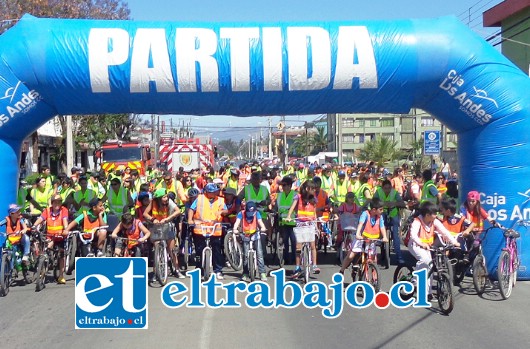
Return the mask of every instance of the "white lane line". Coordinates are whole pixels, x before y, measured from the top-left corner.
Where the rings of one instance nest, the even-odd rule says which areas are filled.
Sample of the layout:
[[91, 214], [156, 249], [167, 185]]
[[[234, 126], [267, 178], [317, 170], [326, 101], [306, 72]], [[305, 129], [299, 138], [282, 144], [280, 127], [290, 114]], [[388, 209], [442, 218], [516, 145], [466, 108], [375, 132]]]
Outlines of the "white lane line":
[[210, 307], [206, 307], [201, 329], [200, 337], [199, 348], [204, 349], [209, 349], [210, 347], [210, 340], [211, 336], [212, 326], [214, 311]]

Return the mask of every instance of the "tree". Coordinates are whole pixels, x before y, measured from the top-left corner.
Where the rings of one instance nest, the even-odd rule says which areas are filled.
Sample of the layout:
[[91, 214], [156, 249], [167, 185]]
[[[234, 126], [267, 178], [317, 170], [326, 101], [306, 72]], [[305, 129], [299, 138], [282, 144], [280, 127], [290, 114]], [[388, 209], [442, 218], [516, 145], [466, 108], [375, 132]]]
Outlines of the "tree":
[[393, 141], [386, 137], [382, 137], [377, 139], [370, 141], [365, 144], [364, 148], [360, 150], [360, 154], [359, 158], [364, 161], [374, 161], [378, 166], [382, 167], [387, 162], [397, 160], [401, 155], [401, 151], [397, 147], [397, 141]]
[[317, 127], [317, 133], [313, 135], [312, 140], [313, 151], [311, 153], [317, 154], [318, 153], [323, 151], [327, 151], [328, 143], [327, 137], [327, 133], [325, 133], [325, 128], [323, 127]]

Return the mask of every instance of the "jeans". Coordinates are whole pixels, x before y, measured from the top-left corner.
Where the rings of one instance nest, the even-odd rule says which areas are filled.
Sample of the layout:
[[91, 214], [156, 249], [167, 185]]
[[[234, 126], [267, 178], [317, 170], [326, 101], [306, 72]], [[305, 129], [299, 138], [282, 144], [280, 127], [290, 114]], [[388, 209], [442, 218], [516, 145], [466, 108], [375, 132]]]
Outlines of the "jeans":
[[[283, 250], [285, 264], [293, 264], [296, 259], [296, 240], [293, 229], [293, 226], [288, 226], [284, 225], [280, 227], [280, 233], [282, 234], [284, 246], [284, 252]], [[292, 250], [289, 252], [289, 244]]]
[[403, 259], [402, 254], [401, 248], [400, 227], [400, 218], [398, 214], [397, 216], [390, 218], [391, 220], [391, 232], [386, 232], [392, 234], [393, 244], [394, 251], [398, 260]]
[[[224, 257], [221, 250], [222, 241], [222, 237], [217, 236], [217, 237], [212, 236], [210, 239], [210, 246], [212, 250], [212, 259], [213, 269], [215, 273], [221, 273], [224, 265]], [[206, 245], [206, 240], [204, 236], [196, 234], [193, 235], [195, 247], [197, 255], [201, 257], [201, 264], [197, 267], [202, 267], [202, 252]]]
[[243, 275], [249, 275], [249, 269], [248, 265], [249, 262], [254, 263], [248, 260], [248, 252], [250, 248], [250, 243], [253, 243], [253, 247], [256, 252], [257, 256], [257, 264], [259, 273], [266, 273], [264, 262], [261, 238], [259, 238], [259, 232], [256, 233], [249, 236], [242, 234], [243, 248]]

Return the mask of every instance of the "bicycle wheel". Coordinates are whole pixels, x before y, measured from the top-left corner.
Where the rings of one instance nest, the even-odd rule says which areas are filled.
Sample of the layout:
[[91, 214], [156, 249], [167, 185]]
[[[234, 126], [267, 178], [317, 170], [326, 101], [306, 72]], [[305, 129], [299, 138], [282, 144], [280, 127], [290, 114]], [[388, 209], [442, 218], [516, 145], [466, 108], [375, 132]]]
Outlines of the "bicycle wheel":
[[520, 259], [519, 261], [517, 250], [514, 251], [513, 260], [513, 273], [512, 286], [515, 286], [517, 280], [519, 265], [520, 267]]
[[156, 245], [155, 252], [155, 274], [157, 278], [160, 285], [163, 286], [167, 283], [168, 274], [167, 255], [167, 251], [164, 244], [160, 242]]
[[10, 279], [11, 275], [10, 266], [10, 261], [7, 253], [3, 253], [2, 255], [0, 267], [0, 295], [1, 297], [5, 297], [9, 293]]
[[284, 266], [284, 243], [282, 234], [278, 231], [277, 230], [275, 239], [276, 249], [276, 257], [278, 264], [280, 268]]
[[486, 283], [487, 276], [487, 272], [485, 268], [485, 264], [483, 255], [479, 253], [475, 258], [473, 262], [473, 281], [474, 287], [476, 291], [479, 296], [484, 292]]
[[[413, 276], [412, 272], [414, 271], [412, 267], [408, 265], [402, 264], [401, 264], [396, 267], [393, 277], [393, 282], [394, 284], [398, 282], [405, 281], [412, 282], [413, 278]], [[400, 290], [400, 295], [401, 299], [405, 301], [408, 300], [413, 297], [414, 293], [414, 291], [410, 293], [407, 293], [402, 290]]]
[[57, 252], [52, 251], [49, 255], [48, 253], [49, 267], [53, 270], [53, 274], [54, 280], [57, 280], [59, 276], [59, 253]]
[[[189, 263], [190, 257], [190, 241], [188, 237], [187, 237], [184, 239], [183, 250], [181, 254], [181, 258], [182, 262], [180, 266], [181, 266], [181, 269], [186, 270], [188, 270]], [[227, 251], [225, 248], [225, 252]]]
[[379, 272], [378, 267], [373, 261], [369, 260], [367, 262], [366, 272], [363, 275], [363, 281], [365, 281], [371, 284], [374, 288], [376, 293], [379, 292], [380, 288]]
[[34, 282], [37, 278], [38, 275], [37, 270], [37, 264], [38, 260], [36, 259], [38, 258], [35, 254], [35, 250], [30, 250], [30, 253], [28, 261], [26, 266], [23, 266], [22, 272], [23, 276], [23, 278], [26, 284], [30, 284]]
[[340, 245], [338, 253], [339, 257], [340, 264], [341, 266], [343, 262], [346, 255], [346, 250], [345, 252], [346, 244], [344, 240]]
[[439, 306], [442, 312], [447, 315], [453, 310], [454, 305], [454, 301], [452, 291], [452, 280], [447, 272], [440, 272], [437, 277], [438, 279], [437, 295], [438, 301]]
[[498, 284], [501, 295], [503, 299], [508, 299], [511, 294], [513, 284], [512, 282], [513, 274], [510, 270], [511, 265], [510, 254], [506, 251], [502, 251], [499, 257], [498, 267], [497, 270]]
[[390, 241], [386, 243], [383, 243], [382, 249], [384, 249], [385, 250], [381, 252], [384, 253], [384, 265], [385, 269], [389, 269], [391, 264], [390, 263]]
[[48, 257], [47, 259], [44, 255], [40, 255], [38, 259], [37, 264], [37, 276], [35, 282], [36, 282], [36, 286], [35, 291], [38, 292], [45, 288], [45, 282], [46, 276], [48, 269]]
[[242, 267], [241, 249], [239, 243], [236, 238], [232, 231], [229, 231], [225, 237], [224, 241], [225, 251], [228, 261], [231, 267], [236, 271], [240, 271]]
[[255, 258], [255, 252], [254, 250], [250, 250], [248, 254], [248, 258], [247, 263], [248, 261], [248, 266], [250, 281], [252, 282], [254, 281], [256, 277]]
[[447, 271], [447, 272], [452, 283], [453, 283], [455, 279], [454, 272], [454, 266], [452, 265], [448, 256], [444, 256], [444, 264], [446, 265]]
[[209, 280], [210, 276], [212, 272], [212, 253], [211, 249], [207, 249], [206, 247], [203, 251], [203, 263], [204, 279], [205, 281]]
[[453, 284], [456, 286], [460, 284], [463, 280], [467, 271], [469, 268], [469, 264], [465, 264], [461, 261], [459, 261], [454, 267], [454, 277]]
[[75, 234], [70, 237], [70, 239], [67, 250], [65, 250], [65, 261], [66, 273], [67, 275], [71, 275], [75, 267], [75, 258], [77, 250], [77, 237]]
[[301, 252], [302, 254], [301, 259], [302, 257], [303, 262], [301, 262], [302, 268], [304, 275], [304, 282], [308, 284], [311, 270], [310, 256], [310, 252], [309, 248], [306, 243], [304, 245]]

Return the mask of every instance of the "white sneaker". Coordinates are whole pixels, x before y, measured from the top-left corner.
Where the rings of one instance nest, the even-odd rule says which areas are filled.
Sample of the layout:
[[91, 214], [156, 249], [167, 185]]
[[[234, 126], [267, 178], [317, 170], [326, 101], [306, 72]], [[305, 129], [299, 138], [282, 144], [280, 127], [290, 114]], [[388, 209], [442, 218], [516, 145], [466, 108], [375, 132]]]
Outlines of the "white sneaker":
[[96, 256], [99, 257], [103, 257], [104, 255], [102, 251], [101, 250], [97, 250], [97, 252]]
[[217, 280], [224, 280], [224, 277], [222, 273], [220, 272], [219, 272], [215, 274], [217, 275], [216, 276]]

